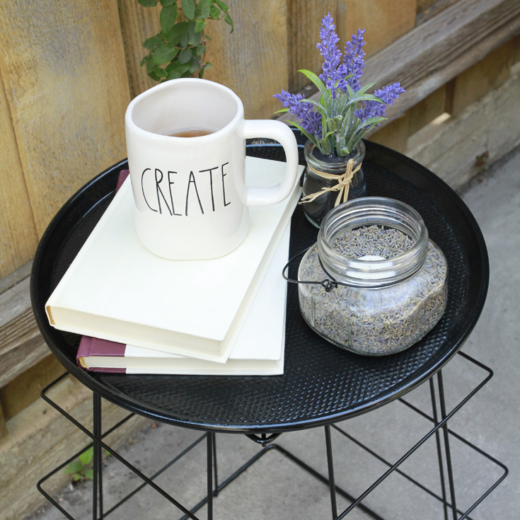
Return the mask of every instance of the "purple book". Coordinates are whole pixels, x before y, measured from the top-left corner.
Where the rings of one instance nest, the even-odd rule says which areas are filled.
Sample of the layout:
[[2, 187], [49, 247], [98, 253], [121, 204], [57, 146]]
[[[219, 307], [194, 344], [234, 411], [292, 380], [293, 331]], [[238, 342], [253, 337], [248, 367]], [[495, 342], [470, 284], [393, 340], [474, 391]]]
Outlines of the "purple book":
[[76, 360], [78, 365], [90, 371], [98, 372], [121, 373], [126, 373], [126, 368], [105, 368], [95, 367], [89, 368], [83, 359], [93, 356], [125, 357], [126, 345], [119, 343], [86, 336], [82, 336], [77, 354]]

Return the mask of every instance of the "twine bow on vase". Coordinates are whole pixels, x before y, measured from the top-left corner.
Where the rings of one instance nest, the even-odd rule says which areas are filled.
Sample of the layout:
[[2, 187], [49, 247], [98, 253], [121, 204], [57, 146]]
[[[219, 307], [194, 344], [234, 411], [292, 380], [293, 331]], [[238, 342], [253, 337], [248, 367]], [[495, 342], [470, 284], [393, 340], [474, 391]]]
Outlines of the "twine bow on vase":
[[300, 204], [308, 203], [329, 192], [339, 192], [335, 202], [334, 207], [337, 207], [338, 205], [347, 201], [351, 182], [353, 177], [361, 168], [361, 163], [354, 169], [355, 159], [350, 159], [347, 163], [345, 172], [341, 175], [325, 173], [316, 169], [309, 164], [308, 167], [314, 174], [325, 179], [332, 180], [338, 180], [337, 184], [331, 187], [323, 187], [320, 191], [307, 195], [301, 199]]

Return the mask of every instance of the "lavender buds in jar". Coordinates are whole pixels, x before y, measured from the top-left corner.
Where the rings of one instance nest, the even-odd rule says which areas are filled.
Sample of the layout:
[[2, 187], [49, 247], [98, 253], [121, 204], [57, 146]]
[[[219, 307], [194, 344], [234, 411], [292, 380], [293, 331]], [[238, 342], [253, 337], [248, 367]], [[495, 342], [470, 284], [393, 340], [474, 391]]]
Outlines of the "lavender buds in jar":
[[[360, 354], [380, 356], [405, 350], [425, 336], [437, 323], [445, 310], [447, 297], [447, 262], [440, 248], [428, 238], [428, 232], [420, 215], [411, 207], [399, 201], [380, 197], [367, 197], [348, 202], [332, 210], [324, 219], [318, 237], [318, 242], [307, 251], [300, 264], [298, 273], [300, 310], [305, 320], [313, 330], [335, 345]], [[339, 283], [328, 290], [322, 284], [308, 284], [304, 281], [320, 281], [330, 279]]]

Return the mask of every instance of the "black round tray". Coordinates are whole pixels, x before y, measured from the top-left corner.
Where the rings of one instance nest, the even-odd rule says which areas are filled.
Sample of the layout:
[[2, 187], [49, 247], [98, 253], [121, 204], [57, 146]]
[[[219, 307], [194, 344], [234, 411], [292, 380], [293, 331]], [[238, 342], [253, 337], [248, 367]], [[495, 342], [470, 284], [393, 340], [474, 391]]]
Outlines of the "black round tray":
[[[398, 153], [367, 141], [364, 169], [367, 178], [368, 194], [398, 199], [412, 206], [422, 215], [431, 237], [445, 253], [449, 267], [449, 292], [446, 312], [438, 324], [423, 340], [404, 352], [386, 357], [365, 357], [349, 353], [330, 344], [313, 332], [304, 322], [299, 312], [297, 287], [291, 283], [288, 288], [285, 375], [268, 377], [137, 375], [107, 374], [87, 372], [77, 366], [75, 360], [79, 339], [77, 335], [60, 332], [49, 325], [44, 312], [44, 304], [112, 199], [119, 170], [127, 168], [127, 161], [120, 162], [99, 175], [74, 195], [53, 219], [40, 242], [34, 261], [31, 282], [32, 305], [41, 332], [51, 350], [68, 371], [88, 387], [105, 398], [129, 410], [164, 422], [197, 429], [251, 433], [290, 431], [338, 421], [366, 412], [405, 394], [434, 374], [458, 351], [478, 320], [487, 292], [489, 271], [486, 247], [478, 225], [467, 207], [451, 188], [427, 169]], [[291, 231], [291, 256], [315, 242], [317, 230], [308, 223], [300, 206], [293, 215]], [[284, 160], [283, 148], [272, 144], [248, 145], [248, 155], [277, 160]], [[297, 264], [290, 271], [291, 278], [296, 276]]]

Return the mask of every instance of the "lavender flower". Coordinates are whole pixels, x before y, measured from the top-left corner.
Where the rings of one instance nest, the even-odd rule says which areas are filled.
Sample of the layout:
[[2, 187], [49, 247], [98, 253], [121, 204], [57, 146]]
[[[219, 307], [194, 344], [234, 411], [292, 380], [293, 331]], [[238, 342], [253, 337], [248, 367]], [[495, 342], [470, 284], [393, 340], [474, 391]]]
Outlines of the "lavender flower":
[[400, 85], [400, 83], [395, 83], [374, 91], [374, 95], [382, 99], [383, 103], [371, 100], [365, 101], [364, 107], [355, 111], [354, 113], [362, 122], [372, 117], [386, 117], [386, 110], [387, 106], [391, 106], [401, 93], [406, 92]]
[[365, 64], [364, 61], [365, 52], [361, 49], [366, 42], [363, 41], [365, 30], [358, 29], [357, 34], [352, 36], [351, 41], [346, 43], [344, 53], [342, 68], [342, 73], [346, 76], [351, 76], [347, 81], [354, 91], [355, 92], [360, 89], [359, 79], [361, 78]]
[[367, 93], [368, 86], [361, 89], [360, 81], [364, 66], [364, 30], [359, 29], [345, 45], [343, 57], [338, 47], [339, 38], [335, 32], [332, 16], [328, 13], [323, 19], [320, 34], [321, 42], [316, 45], [324, 59], [319, 79], [313, 72], [301, 70], [322, 92], [319, 102], [305, 100], [304, 94], [291, 94], [283, 90], [274, 97], [281, 101], [286, 110], [298, 119], [300, 123], [290, 122], [300, 129], [324, 155], [334, 154], [341, 156], [347, 156], [371, 129], [385, 119], [387, 106], [392, 105], [399, 95], [404, 92], [399, 83], [395, 83], [377, 90], [372, 95]]
[[286, 91], [282, 90], [281, 94], [275, 94], [274, 97], [280, 101], [281, 101], [284, 107], [289, 109], [289, 113], [295, 116], [300, 120], [302, 128], [313, 135], [321, 135], [321, 114], [317, 112], [313, 111], [313, 106], [311, 103], [304, 101], [304, 94], [292, 94]]
[[[331, 90], [332, 98], [335, 99], [337, 88], [345, 89], [345, 75], [340, 65], [341, 59], [341, 52], [337, 46], [339, 38], [335, 32], [335, 27], [333, 20], [329, 12], [323, 19], [320, 33], [321, 43], [316, 44], [318, 49], [324, 58], [324, 62], [322, 66], [323, 73], [319, 76], [321, 80], [325, 82], [327, 88]], [[336, 82], [339, 82], [338, 86], [336, 88]]]

